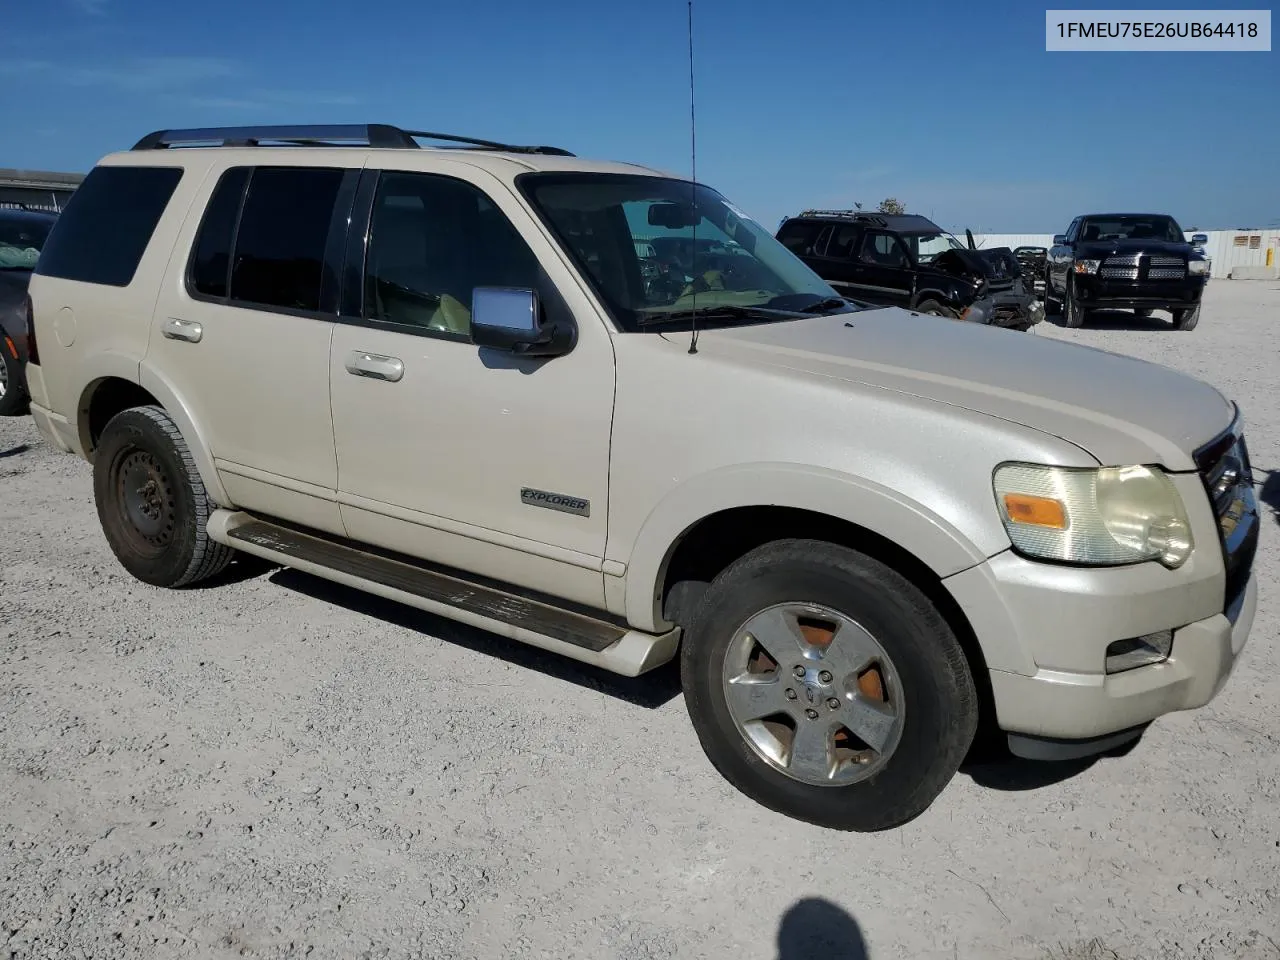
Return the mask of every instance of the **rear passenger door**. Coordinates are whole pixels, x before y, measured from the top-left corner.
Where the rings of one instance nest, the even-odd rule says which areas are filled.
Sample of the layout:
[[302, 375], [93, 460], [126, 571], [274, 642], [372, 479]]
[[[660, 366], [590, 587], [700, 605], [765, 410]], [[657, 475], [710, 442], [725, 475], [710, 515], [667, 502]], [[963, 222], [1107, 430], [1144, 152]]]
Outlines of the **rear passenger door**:
[[206, 194], [212, 198], [190, 215], [155, 312], [144, 374], [163, 379], [188, 407], [234, 505], [335, 533], [344, 532], [336, 500], [337, 470], [329, 397], [329, 352], [339, 292], [340, 265], [347, 220], [360, 171], [308, 164], [287, 167], [214, 164], [207, 178]]
[[856, 273], [858, 288], [866, 299], [892, 306], [909, 307], [914, 286], [914, 272], [912, 260], [898, 237], [886, 231], [866, 230], [859, 241], [856, 256]]
[[852, 256], [862, 229], [858, 224], [834, 224], [828, 227], [828, 237], [821, 251], [820, 267], [817, 272], [843, 295], [860, 299], [868, 299], [859, 279], [857, 268]]

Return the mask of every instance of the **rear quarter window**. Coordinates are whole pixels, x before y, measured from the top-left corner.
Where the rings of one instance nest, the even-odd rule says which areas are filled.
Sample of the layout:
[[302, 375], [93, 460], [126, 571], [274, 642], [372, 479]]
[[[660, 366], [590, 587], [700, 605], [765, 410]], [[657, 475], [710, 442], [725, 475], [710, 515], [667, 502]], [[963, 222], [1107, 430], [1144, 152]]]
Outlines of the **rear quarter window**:
[[37, 263], [35, 274], [94, 284], [125, 287], [130, 284], [157, 224], [184, 172], [179, 167], [148, 167], [98, 166], [91, 171], [73, 195], [54, 227]]

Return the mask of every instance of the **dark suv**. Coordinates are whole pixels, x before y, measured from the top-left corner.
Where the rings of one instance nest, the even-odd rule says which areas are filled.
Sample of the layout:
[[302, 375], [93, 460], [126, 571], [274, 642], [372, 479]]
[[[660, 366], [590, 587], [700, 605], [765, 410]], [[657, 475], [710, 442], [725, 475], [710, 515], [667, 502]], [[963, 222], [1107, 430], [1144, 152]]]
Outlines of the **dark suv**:
[[1008, 247], [985, 250], [969, 249], [926, 217], [917, 215], [811, 210], [782, 222], [776, 238], [848, 299], [877, 305], [906, 307], [926, 313], [1026, 331], [1044, 318], [1043, 310], [1012, 251]]
[[28, 360], [29, 336], [27, 313], [27, 289], [37, 259], [57, 218], [51, 213], [21, 209], [0, 208], [0, 416], [21, 416], [28, 412], [28, 399], [24, 366]]
[[1101, 309], [1133, 310], [1142, 317], [1157, 309], [1171, 312], [1175, 329], [1190, 330], [1198, 324], [1202, 294], [1209, 274], [1209, 261], [1187, 241], [1175, 218], [1161, 214], [1098, 214], [1075, 217], [1065, 234], [1056, 235], [1048, 257], [1046, 307], [1051, 313], [1061, 309], [1066, 327], [1081, 327], [1091, 311]]

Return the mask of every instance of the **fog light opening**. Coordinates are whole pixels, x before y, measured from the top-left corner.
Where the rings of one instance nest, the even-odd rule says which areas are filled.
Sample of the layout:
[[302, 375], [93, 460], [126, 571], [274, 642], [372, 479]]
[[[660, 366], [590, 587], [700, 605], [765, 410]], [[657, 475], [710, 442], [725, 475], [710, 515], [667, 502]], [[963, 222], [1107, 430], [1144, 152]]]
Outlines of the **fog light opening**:
[[1173, 630], [1163, 630], [1142, 636], [1116, 641], [1109, 645], [1106, 650], [1105, 670], [1108, 675], [1166, 661], [1171, 653]]

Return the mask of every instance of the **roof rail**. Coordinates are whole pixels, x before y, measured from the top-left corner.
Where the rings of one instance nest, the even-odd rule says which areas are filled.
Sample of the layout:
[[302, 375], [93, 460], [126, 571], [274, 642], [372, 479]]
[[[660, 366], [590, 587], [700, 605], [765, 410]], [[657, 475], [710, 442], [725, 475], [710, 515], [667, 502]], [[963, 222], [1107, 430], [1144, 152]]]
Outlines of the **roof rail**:
[[333, 125], [299, 125], [220, 127], [163, 130], [154, 131], [141, 139], [130, 149], [134, 151], [171, 148], [181, 146], [210, 146], [237, 147], [271, 145], [314, 146], [365, 146], [375, 148], [418, 149], [418, 139], [442, 141], [472, 149], [481, 149], [505, 152], [573, 156], [570, 152], [557, 147], [516, 145], [455, 135], [420, 131], [409, 131], [387, 124], [337, 124]]

